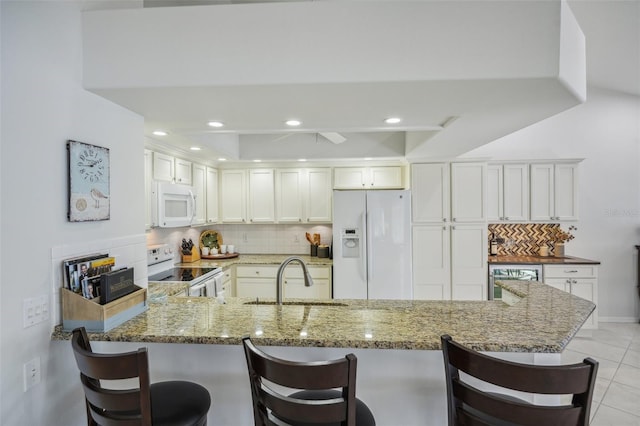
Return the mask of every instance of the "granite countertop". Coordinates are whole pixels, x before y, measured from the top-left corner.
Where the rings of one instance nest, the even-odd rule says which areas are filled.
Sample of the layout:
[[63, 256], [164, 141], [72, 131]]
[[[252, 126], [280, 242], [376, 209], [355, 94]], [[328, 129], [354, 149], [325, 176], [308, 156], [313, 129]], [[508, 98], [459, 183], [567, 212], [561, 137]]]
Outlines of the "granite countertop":
[[547, 257], [531, 255], [500, 255], [496, 256], [488, 256], [488, 264], [568, 264], [600, 264], [599, 261], [570, 256], [562, 257], [547, 256]]
[[[225, 304], [217, 303], [215, 299], [168, 296], [156, 303], [150, 303], [147, 311], [106, 333], [90, 333], [91, 339], [105, 341], [199, 344], [223, 344], [240, 345], [242, 336], [251, 335], [256, 344], [278, 346], [440, 350], [440, 335], [448, 333], [461, 343], [485, 351], [560, 353], [595, 308], [593, 303], [537, 282], [510, 281], [498, 284], [513, 295], [509, 304], [502, 301], [419, 301], [355, 300], [315, 301], [319, 305], [308, 304], [313, 301], [289, 300], [300, 304], [282, 306], [246, 304], [250, 299], [227, 298]], [[71, 335], [57, 326], [53, 334], [52, 339], [68, 339]]]
[[296, 256], [302, 258], [305, 263], [310, 266], [327, 265], [332, 265], [333, 263], [332, 259], [315, 257], [307, 255], [275, 254], [241, 254], [237, 257], [228, 259], [202, 259], [198, 261], [190, 263], [178, 263], [177, 266], [198, 267], [220, 267], [224, 269], [233, 265], [250, 264], [258, 264], [279, 265], [282, 261], [291, 256]]

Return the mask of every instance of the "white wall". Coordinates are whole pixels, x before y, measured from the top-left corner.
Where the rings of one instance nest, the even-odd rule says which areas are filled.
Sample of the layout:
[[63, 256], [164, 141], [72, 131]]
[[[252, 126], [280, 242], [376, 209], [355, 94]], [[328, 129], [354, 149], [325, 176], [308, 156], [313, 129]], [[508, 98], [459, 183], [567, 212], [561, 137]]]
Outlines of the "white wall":
[[575, 239], [566, 245], [567, 254], [594, 259], [601, 261], [598, 300], [600, 320], [636, 320], [639, 316], [639, 301], [636, 289], [637, 252], [634, 246], [640, 243], [640, 97], [590, 87], [586, 103], [509, 135], [468, 153], [464, 157], [487, 157], [493, 159], [533, 159], [584, 158], [579, 167], [579, 220]]
[[[63, 2], [1, 1], [2, 81], [0, 180], [2, 202], [0, 282], [1, 320], [1, 410], [0, 425], [86, 425], [77, 369], [69, 345], [54, 345], [50, 340], [53, 321], [49, 320], [25, 329], [22, 325], [22, 304], [25, 297], [47, 295], [51, 302], [52, 316], [57, 307], [57, 268], [52, 268], [54, 257], [98, 246], [118, 254], [123, 263], [134, 264], [145, 256], [143, 185], [143, 118], [82, 89], [81, 32], [81, 2], [67, 1]], [[70, 223], [66, 220], [67, 174], [65, 142], [68, 138], [111, 148], [111, 220], [98, 222]], [[23, 393], [23, 362], [40, 357], [42, 383]]]

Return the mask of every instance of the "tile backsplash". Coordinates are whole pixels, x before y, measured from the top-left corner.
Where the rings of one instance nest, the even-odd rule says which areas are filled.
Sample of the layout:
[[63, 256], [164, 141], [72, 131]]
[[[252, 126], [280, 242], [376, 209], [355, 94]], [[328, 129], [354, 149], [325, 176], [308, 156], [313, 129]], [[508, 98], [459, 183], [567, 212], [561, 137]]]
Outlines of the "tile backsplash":
[[553, 246], [553, 235], [556, 229], [561, 226], [558, 224], [550, 224], [546, 223], [542, 224], [534, 223], [512, 223], [508, 224], [488, 224], [488, 237], [490, 242], [492, 234], [497, 238], [503, 238], [505, 242], [498, 245], [498, 255], [538, 255], [540, 246], [547, 245], [551, 249]]
[[332, 238], [332, 225], [286, 225], [266, 224], [262, 225], [256, 224], [222, 224], [212, 226], [188, 228], [154, 228], [147, 233], [147, 245], [164, 243], [169, 244], [177, 250], [176, 258], [180, 257], [178, 249], [183, 238], [191, 238], [197, 246], [201, 232], [210, 229], [216, 230], [221, 236], [224, 244], [233, 244], [237, 253], [254, 254], [310, 254], [310, 245], [305, 237], [305, 233], [319, 233], [321, 237], [321, 244], [331, 244]]

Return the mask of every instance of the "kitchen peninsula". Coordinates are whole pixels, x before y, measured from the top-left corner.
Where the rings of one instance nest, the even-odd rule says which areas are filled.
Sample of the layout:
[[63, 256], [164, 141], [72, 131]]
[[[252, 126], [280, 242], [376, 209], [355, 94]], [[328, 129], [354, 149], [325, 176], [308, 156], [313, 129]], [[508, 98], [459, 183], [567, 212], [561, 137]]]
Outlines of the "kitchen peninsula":
[[[228, 297], [224, 305], [213, 299], [168, 296], [150, 304], [150, 309], [109, 332], [90, 334], [97, 350], [134, 350], [142, 344], [149, 347], [153, 366], [162, 371], [152, 371], [152, 376], [193, 378], [202, 381], [212, 392], [214, 404], [210, 420], [218, 424], [250, 424], [252, 415], [248, 382], [240, 340], [250, 334], [255, 343], [274, 355], [299, 360], [337, 359], [352, 351], [358, 358], [358, 395], [373, 408], [379, 424], [446, 424], [446, 401], [439, 338], [441, 334], [448, 333], [461, 342], [480, 350], [496, 352], [498, 356], [520, 362], [560, 364], [560, 354], [595, 307], [593, 303], [537, 282], [509, 282], [501, 285], [512, 296], [501, 301], [383, 301], [351, 300], [315, 301], [290, 300], [294, 305], [255, 304], [255, 300]], [[70, 335], [57, 329], [53, 336], [53, 340], [66, 340]]]

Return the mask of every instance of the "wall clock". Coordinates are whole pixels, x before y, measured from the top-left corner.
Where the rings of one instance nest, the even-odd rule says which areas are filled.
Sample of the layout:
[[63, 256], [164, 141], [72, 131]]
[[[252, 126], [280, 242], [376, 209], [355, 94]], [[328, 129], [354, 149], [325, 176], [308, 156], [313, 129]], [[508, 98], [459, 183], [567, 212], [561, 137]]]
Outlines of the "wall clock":
[[109, 149], [76, 141], [67, 140], [69, 189], [68, 194], [69, 203], [67, 216], [70, 222], [108, 220], [110, 217], [110, 172]]

